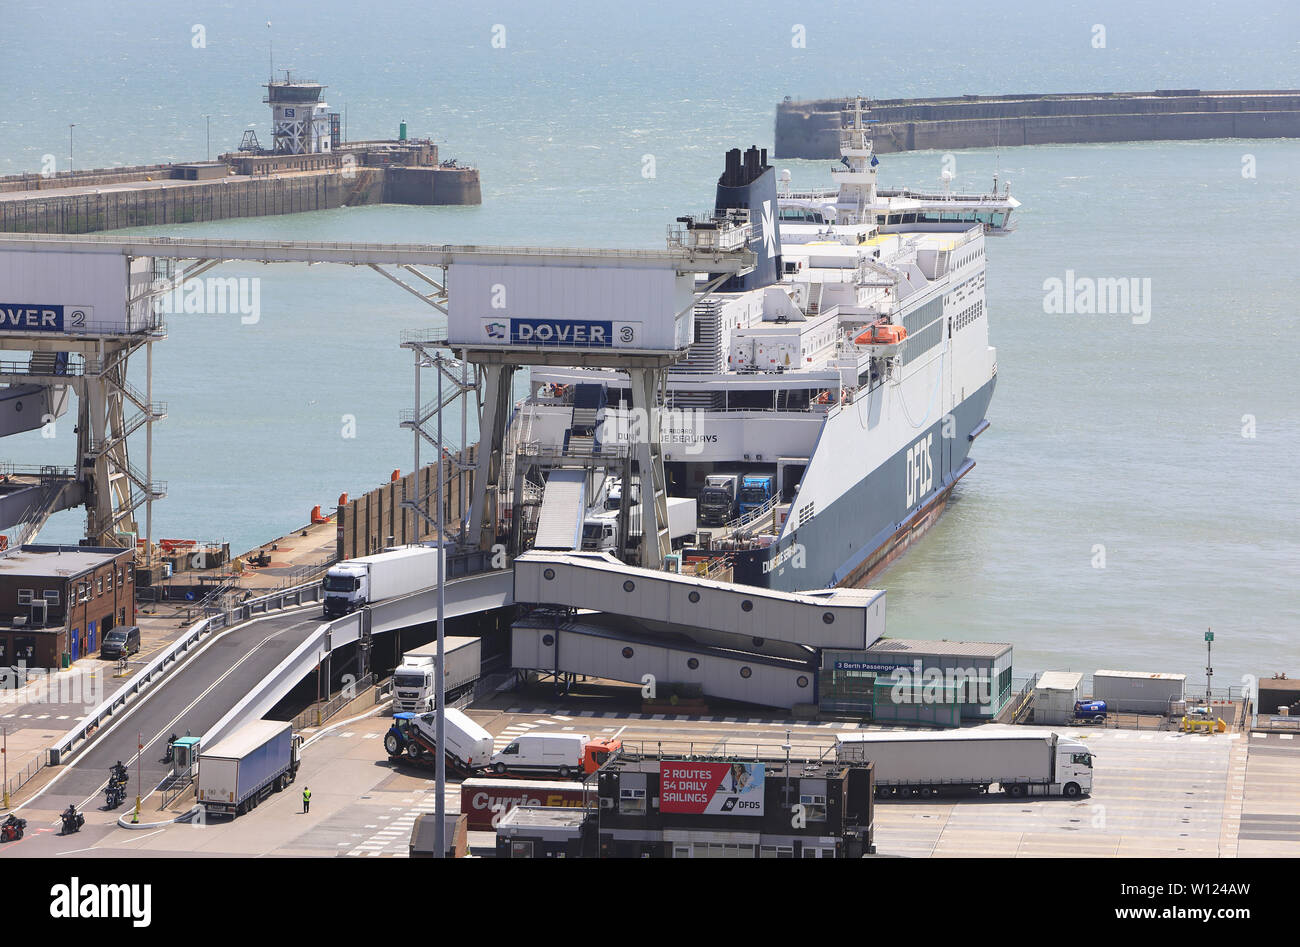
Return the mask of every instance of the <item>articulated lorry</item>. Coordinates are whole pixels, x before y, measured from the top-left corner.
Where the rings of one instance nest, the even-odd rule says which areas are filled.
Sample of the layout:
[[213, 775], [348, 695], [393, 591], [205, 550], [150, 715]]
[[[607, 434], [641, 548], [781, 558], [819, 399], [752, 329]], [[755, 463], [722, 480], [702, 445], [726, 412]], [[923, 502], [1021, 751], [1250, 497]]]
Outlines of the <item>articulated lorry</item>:
[[861, 732], [837, 737], [837, 758], [840, 762], [873, 762], [877, 797], [930, 797], [943, 792], [987, 792], [994, 784], [1010, 796], [1042, 795], [1076, 797], [1091, 792], [1094, 754], [1082, 743], [1055, 733], [1022, 729], [977, 728], [939, 732]]
[[775, 476], [771, 474], [747, 474], [742, 477], [738, 496], [740, 516], [745, 515], [759, 509], [771, 499], [775, 491]]
[[278, 792], [293, 782], [300, 764], [302, 737], [293, 734], [291, 723], [260, 720], [245, 725], [211, 747], [200, 749], [195, 800], [205, 808], [205, 815], [226, 814], [237, 816], [255, 807], [272, 792]]
[[[444, 713], [444, 751], [448, 763], [457, 770], [471, 774], [482, 770], [486, 767], [493, 752], [494, 742], [490, 734], [466, 715], [453, 708], [445, 708]], [[394, 721], [385, 737], [384, 744], [389, 756], [398, 757], [404, 754], [414, 761], [433, 764], [436, 760], [436, 712], [417, 714], [402, 712], [393, 714]]]
[[439, 548], [430, 546], [408, 546], [386, 550], [381, 553], [340, 562], [329, 569], [323, 581], [324, 601], [324, 614], [326, 618], [338, 617], [361, 607], [435, 586], [437, 578]]
[[[435, 709], [435, 677], [438, 648], [436, 640], [404, 653], [401, 663], [393, 673], [394, 711], [421, 713]], [[481, 665], [481, 640], [477, 637], [445, 636], [446, 656], [444, 662], [444, 691], [450, 699], [479, 679]]]
[[[586, 517], [582, 530], [581, 549], [585, 551], [607, 551], [617, 554], [617, 536], [618, 514], [616, 510]], [[667, 504], [669, 536], [674, 546], [678, 546], [696, 532], [696, 500], [692, 498], [667, 497]], [[641, 527], [642, 511], [640, 505], [629, 508], [628, 546], [638, 547], [643, 532]]]
[[585, 788], [584, 784], [576, 781], [553, 781], [512, 778], [499, 779], [487, 778], [472, 778], [461, 782], [460, 812], [468, 817], [468, 826], [471, 830], [490, 831], [503, 816], [518, 806], [580, 808], [595, 804], [595, 793]]
[[713, 474], [708, 476], [698, 498], [699, 523], [704, 526], [719, 527], [735, 518], [738, 513], [737, 501], [739, 476], [735, 474]]

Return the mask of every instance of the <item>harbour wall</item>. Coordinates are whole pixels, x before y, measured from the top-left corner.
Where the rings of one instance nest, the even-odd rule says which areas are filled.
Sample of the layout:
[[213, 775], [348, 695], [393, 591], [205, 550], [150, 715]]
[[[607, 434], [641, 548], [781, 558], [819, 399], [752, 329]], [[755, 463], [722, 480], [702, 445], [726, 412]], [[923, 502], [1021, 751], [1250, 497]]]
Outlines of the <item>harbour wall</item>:
[[[1203, 92], [1199, 90], [1160, 90], [1148, 93], [1041, 94], [871, 101], [873, 147], [877, 153], [1044, 144], [1198, 139], [1300, 137], [1300, 91]], [[776, 107], [774, 156], [778, 158], [839, 158], [839, 130], [846, 119], [844, 98], [796, 102], [788, 99]]]
[[[68, 172], [46, 176], [31, 174], [0, 178], [0, 233], [82, 234], [130, 227], [163, 225], [298, 213], [380, 203], [454, 205], [482, 203], [478, 170], [454, 165], [412, 166], [386, 163], [383, 151], [372, 149], [345, 163], [345, 156], [276, 156], [199, 164], [153, 165]], [[322, 165], [318, 171], [292, 167], [310, 162]], [[72, 192], [73, 188], [105, 187], [113, 190]]]
[[[437, 495], [437, 465], [435, 461], [337, 507], [336, 557], [341, 560], [378, 553], [388, 546], [409, 544], [436, 539], [435, 525], [403, 502], [410, 500], [418, 501], [430, 517], [436, 517], [436, 505], [431, 502]], [[477, 445], [471, 445], [465, 453], [463, 466], [461, 452], [451, 454], [444, 473], [444, 527], [448, 534], [454, 533], [468, 509], [470, 498], [468, 468], [475, 462]]]

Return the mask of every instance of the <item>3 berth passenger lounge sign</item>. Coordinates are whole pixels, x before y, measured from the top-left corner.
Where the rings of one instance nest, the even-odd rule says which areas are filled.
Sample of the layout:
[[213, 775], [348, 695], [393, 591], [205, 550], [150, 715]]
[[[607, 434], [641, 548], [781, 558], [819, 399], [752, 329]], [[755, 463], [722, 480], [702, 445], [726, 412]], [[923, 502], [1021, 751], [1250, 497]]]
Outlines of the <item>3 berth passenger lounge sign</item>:
[[660, 811], [666, 813], [754, 816], [762, 816], [764, 811], [764, 764], [738, 762], [730, 763], [674, 761], [660, 763]]

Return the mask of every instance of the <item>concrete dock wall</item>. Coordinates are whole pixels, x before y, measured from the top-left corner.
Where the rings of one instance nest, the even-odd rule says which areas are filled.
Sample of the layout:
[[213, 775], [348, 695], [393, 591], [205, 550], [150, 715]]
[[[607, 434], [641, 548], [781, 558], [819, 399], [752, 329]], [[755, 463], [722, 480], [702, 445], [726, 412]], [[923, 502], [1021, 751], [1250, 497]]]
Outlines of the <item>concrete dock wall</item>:
[[[437, 466], [434, 462], [337, 507], [337, 559], [346, 559], [373, 554], [391, 545], [403, 545], [434, 539], [436, 534], [433, 524], [410, 508], [402, 505], [404, 500], [418, 500], [431, 517], [436, 515], [436, 507], [429, 499], [436, 496]], [[454, 532], [467, 511], [469, 500], [469, 474], [456, 475], [463, 468], [449, 462], [444, 472], [445, 481], [444, 526], [449, 533]], [[468, 448], [466, 464], [472, 466], [476, 453], [476, 444]]]
[[223, 180], [211, 183], [113, 191], [109, 193], [37, 196], [28, 199], [0, 201], [0, 231], [20, 233], [79, 234], [133, 227], [296, 213], [340, 207], [352, 186], [339, 175], [306, 175], [298, 177], [263, 180]]
[[[1198, 90], [1173, 90], [1148, 93], [1093, 93], [1068, 95], [966, 96], [958, 98], [872, 101], [874, 148], [880, 153], [927, 149], [944, 150], [1036, 144], [1199, 139], [1300, 137], [1300, 91], [1202, 92]], [[779, 103], [776, 114], [774, 155], [779, 158], [837, 158], [844, 99]]]
[[[352, 171], [255, 178], [230, 177], [212, 181], [117, 190], [103, 193], [62, 194], [43, 185], [42, 192], [29, 197], [0, 200], [0, 232], [66, 234], [81, 234], [123, 228], [287, 214], [387, 202], [436, 205], [481, 203], [478, 172], [472, 169], [361, 168]], [[393, 190], [388, 176], [418, 176], [404, 188]], [[137, 173], [124, 181], [144, 179]], [[102, 181], [107, 185], [122, 181]]]

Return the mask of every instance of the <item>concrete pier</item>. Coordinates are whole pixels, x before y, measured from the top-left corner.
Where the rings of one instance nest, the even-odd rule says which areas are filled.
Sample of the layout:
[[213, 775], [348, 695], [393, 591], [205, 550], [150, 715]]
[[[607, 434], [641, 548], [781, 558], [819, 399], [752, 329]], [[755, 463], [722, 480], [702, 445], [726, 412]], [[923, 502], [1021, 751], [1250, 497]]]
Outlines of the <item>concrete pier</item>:
[[0, 178], [0, 233], [83, 234], [115, 229], [297, 213], [368, 204], [466, 205], [482, 203], [478, 169], [438, 162], [437, 146], [425, 141], [347, 143], [330, 155], [228, 154], [213, 162], [152, 165], [68, 172], [47, 176], [28, 174]]
[[[874, 149], [877, 153], [1043, 144], [1229, 138], [1300, 137], [1300, 90], [1252, 91], [1159, 90], [1143, 93], [1039, 94], [879, 100], [871, 101]], [[796, 102], [788, 99], [777, 105], [774, 155], [779, 158], [838, 158], [844, 98]]]

